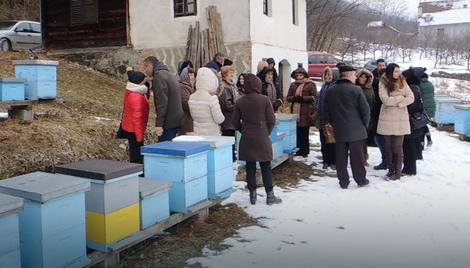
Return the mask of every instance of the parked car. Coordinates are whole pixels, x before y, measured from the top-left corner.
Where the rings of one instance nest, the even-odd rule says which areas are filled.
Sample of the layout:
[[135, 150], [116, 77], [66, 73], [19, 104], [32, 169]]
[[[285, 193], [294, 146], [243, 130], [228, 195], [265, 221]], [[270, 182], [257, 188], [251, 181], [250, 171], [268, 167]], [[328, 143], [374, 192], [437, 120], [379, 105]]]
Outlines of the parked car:
[[308, 57], [308, 73], [310, 77], [321, 77], [325, 68], [328, 67], [336, 67], [336, 64], [341, 61], [340, 60], [334, 57], [334, 55], [324, 52], [309, 52]]
[[0, 21], [0, 51], [21, 50], [34, 49], [32, 48], [40, 47], [42, 43], [41, 29], [41, 25], [39, 22], [29, 21]]

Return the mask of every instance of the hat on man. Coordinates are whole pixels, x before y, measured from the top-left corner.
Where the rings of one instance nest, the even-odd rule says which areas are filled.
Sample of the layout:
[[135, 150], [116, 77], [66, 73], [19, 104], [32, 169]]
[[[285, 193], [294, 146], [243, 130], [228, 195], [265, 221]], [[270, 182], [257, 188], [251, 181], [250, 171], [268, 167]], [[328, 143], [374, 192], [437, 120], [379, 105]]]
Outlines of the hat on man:
[[336, 68], [338, 68], [340, 73], [348, 72], [352, 72], [354, 71], [355, 73], [356, 69], [351, 66], [343, 65], [345, 66], [340, 66]]
[[135, 71], [128, 71], [127, 73], [129, 82], [136, 84], [139, 84], [143, 82], [145, 78], [145, 74], [141, 72]]

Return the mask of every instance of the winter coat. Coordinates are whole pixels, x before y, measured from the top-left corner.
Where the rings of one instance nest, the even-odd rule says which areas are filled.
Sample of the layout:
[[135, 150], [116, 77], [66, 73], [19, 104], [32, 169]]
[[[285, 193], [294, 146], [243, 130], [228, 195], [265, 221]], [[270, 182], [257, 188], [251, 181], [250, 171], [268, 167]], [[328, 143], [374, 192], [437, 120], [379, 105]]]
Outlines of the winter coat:
[[414, 102], [414, 98], [413, 93], [404, 78], [400, 78], [399, 82], [396, 83], [396, 89], [389, 94], [385, 85], [387, 78], [383, 76], [379, 84], [379, 95], [382, 102], [382, 106], [380, 112], [377, 129], [377, 133], [383, 135], [392, 135], [396, 136], [407, 135], [411, 132], [408, 112], [407, 107], [410, 104]]
[[276, 73], [274, 68], [265, 67], [260, 73], [258, 76], [262, 82], [261, 94], [269, 97], [269, 87], [274, 87], [275, 95], [274, 97], [270, 98], [270, 100], [272, 104], [275, 111], [282, 105], [282, 97], [283, 99], [282, 93], [279, 86], [276, 86], [275, 79], [271, 82], [266, 81], [266, 77], [267, 73], [272, 72], [273, 72], [273, 80]]
[[[410, 87], [410, 88], [413, 93], [414, 98], [414, 102], [411, 104], [407, 106], [407, 107], [408, 112], [410, 119], [413, 114], [418, 113], [420, 114], [424, 112], [423, 103], [421, 96], [420, 89], [421, 88], [417, 85], [412, 84], [408, 86]], [[423, 128], [419, 129], [411, 129], [411, 131], [410, 135], [406, 135], [404, 139], [417, 139], [424, 133]], [[411, 119], [410, 121], [410, 127], [411, 125]]]
[[213, 60], [209, 62], [206, 65], [206, 67], [214, 70], [217, 72], [219, 72], [222, 66], [222, 64], [221, 64], [217, 61], [215, 60]]
[[381, 105], [382, 107], [382, 102], [379, 96], [379, 84], [381, 76], [383, 73], [383, 71], [379, 73], [380, 72], [376, 69], [372, 72], [374, 79], [372, 85], [374, 95], [374, 99], [373, 106], [371, 112], [371, 119], [370, 128], [376, 133], [380, 113]]
[[[315, 99], [317, 95], [317, 89], [315, 83], [309, 79], [308, 79], [303, 88], [302, 93], [302, 99], [300, 109], [299, 120], [297, 124], [298, 127], [308, 127], [313, 125], [315, 120], [316, 115], [315, 106]], [[287, 97], [287, 101], [291, 102], [291, 109], [292, 113], [295, 102], [297, 102], [295, 97], [297, 89], [301, 83], [297, 82], [293, 82], [290, 86]]]
[[193, 119], [192, 119], [188, 103], [190, 95], [194, 93], [194, 89], [192, 85], [190, 83], [183, 81], [179, 81], [180, 85], [181, 95], [181, 101], [184, 114], [184, 115], [181, 127], [180, 134], [183, 135], [189, 132], [193, 132]]
[[365, 69], [360, 69], [357, 74], [358, 79], [361, 75], [366, 74], [367, 78], [366, 83], [365, 85], [359, 85], [357, 82], [356, 84], [360, 86], [366, 98], [368, 105], [369, 105], [371, 114], [372, 114], [372, 110], [374, 106], [375, 97], [373, 88], [372, 87], [373, 82], [374, 78], [373, 74], [369, 71]]
[[335, 83], [332, 82], [330, 83], [323, 83], [323, 84], [318, 95], [317, 101], [315, 103], [315, 108], [317, 115], [318, 120], [317, 124], [317, 128], [322, 129], [325, 124], [327, 123], [326, 120], [326, 116], [324, 106], [325, 108], [325, 99], [326, 93], [330, 87]]
[[354, 84], [349, 80], [341, 79], [328, 89], [326, 93], [324, 106], [326, 117], [326, 121], [331, 123], [333, 127], [335, 138], [337, 142], [351, 142], [363, 140], [367, 139], [367, 129], [370, 119], [370, 109], [366, 99], [360, 87]]
[[428, 80], [428, 77], [426, 73], [420, 80], [421, 81], [420, 85], [420, 89], [425, 111], [430, 118], [434, 118], [435, 117], [436, 109], [436, 103], [434, 97], [434, 87], [432, 83]]
[[231, 120], [233, 111], [235, 106], [235, 103], [238, 97], [237, 91], [238, 91], [236, 87], [233, 83], [222, 80], [222, 84], [223, 86], [221, 91], [219, 94], [219, 101], [221, 108], [223, 114], [225, 118], [224, 122], [220, 125], [222, 130], [235, 130]]
[[139, 85], [128, 82], [126, 88], [124, 95], [123, 106], [123, 112], [121, 126], [123, 130], [130, 133], [134, 133], [138, 142], [144, 142], [144, 136], [148, 121], [149, 115], [148, 90], [145, 85]]
[[276, 120], [271, 102], [266, 96], [259, 94], [261, 90], [261, 82], [254, 74], [247, 74], [245, 77], [245, 91], [246, 95], [242, 97], [236, 102], [234, 112], [232, 118], [232, 122], [236, 129], [241, 132], [241, 138], [239, 146], [239, 159], [245, 161], [264, 161], [262, 162], [272, 161], [273, 157], [272, 146], [269, 136], [274, 127]]
[[220, 136], [220, 125], [225, 119], [220, 107], [219, 99], [215, 94], [218, 87], [218, 78], [211, 69], [203, 67], [198, 70], [196, 82], [196, 91], [189, 98], [189, 102], [188, 102], [190, 111], [194, 124], [194, 133], [197, 135]]
[[180, 128], [184, 115], [181, 100], [180, 87], [179, 83], [176, 79], [176, 77], [169, 72], [167, 66], [158, 60], [154, 65], [152, 88], [154, 96], [154, 100], [156, 113], [156, 126], [166, 129]]

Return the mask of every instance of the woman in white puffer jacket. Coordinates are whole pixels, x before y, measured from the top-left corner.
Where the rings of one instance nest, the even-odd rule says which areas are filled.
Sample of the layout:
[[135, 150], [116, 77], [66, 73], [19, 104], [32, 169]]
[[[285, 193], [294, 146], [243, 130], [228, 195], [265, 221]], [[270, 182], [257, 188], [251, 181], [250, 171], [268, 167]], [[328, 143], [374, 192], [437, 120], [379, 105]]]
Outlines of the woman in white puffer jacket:
[[203, 67], [198, 70], [195, 87], [196, 87], [196, 91], [190, 96], [189, 101], [190, 114], [194, 122], [194, 134], [196, 135], [221, 136], [220, 125], [225, 119], [220, 107], [219, 100], [216, 94], [219, 84], [219, 80], [213, 71], [208, 68]]

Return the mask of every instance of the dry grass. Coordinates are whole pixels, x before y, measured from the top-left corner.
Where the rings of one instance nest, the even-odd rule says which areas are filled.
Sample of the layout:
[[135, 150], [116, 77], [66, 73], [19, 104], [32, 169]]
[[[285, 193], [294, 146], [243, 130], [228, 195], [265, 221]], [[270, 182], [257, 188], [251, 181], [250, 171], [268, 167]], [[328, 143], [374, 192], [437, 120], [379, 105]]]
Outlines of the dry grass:
[[[60, 61], [58, 71], [58, 99], [54, 101], [37, 102], [33, 104], [35, 119], [31, 124], [21, 124], [17, 121], [11, 120], [0, 122], [0, 179], [36, 171], [52, 171], [55, 165], [74, 162], [80, 160], [92, 158], [98, 158], [118, 160], [127, 160], [127, 155], [123, 140], [118, 140], [114, 138], [122, 110], [122, 94], [125, 86], [124, 82], [102, 74], [65, 61], [60, 59], [55, 59]], [[0, 77], [10, 77], [15, 75], [11, 60], [18, 59], [26, 59], [28, 55], [23, 53], [1, 53], [0, 58]], [[148, 134], [148, 141], [155, 139], [152, 135]], [[149, 122], [153, 122], [154, 116], [152, 112]], [[106, 118], [105, 120], [99, 120], [95, 117]]]

